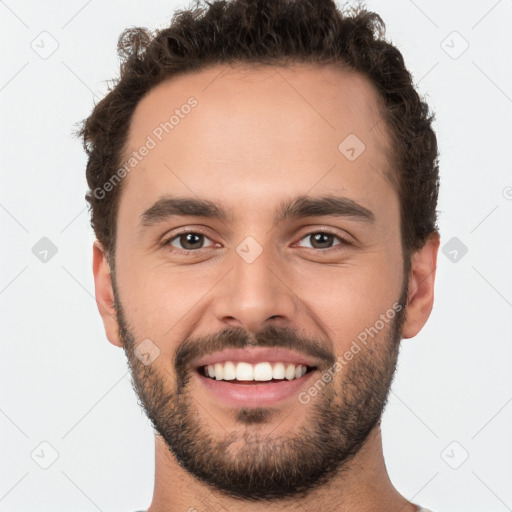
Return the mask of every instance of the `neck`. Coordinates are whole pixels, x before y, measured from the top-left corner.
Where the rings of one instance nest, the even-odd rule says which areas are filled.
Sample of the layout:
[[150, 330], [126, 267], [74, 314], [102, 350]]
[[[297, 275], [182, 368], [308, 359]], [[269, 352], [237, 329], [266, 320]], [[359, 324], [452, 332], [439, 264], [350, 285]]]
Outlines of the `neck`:
[[[298, 499], [291, 498], [284, 500], [263, 503], [267, 512], [295, 510], [300, 506], [300, 511], [311, 512], [321, 510], [327, 512], [371, 512], [377, 510], [381, 512], [417, 512], [417, 507], [401, 496], [391, 483], [384, 462], [380, 426], [377, 425], [361, 449], [349, 463], [327, 484], [314, 490], [306, 497]], [[213, 490], [197, 480], [180, 466], [159, 435], [155, 435], [155, 484], [153, 500], [147, 512], [176, 512], [180, 511], [203, 512], [222, 510], [231, 511], [257, 512], [262, 510], [262, 503], [241, 501]]]

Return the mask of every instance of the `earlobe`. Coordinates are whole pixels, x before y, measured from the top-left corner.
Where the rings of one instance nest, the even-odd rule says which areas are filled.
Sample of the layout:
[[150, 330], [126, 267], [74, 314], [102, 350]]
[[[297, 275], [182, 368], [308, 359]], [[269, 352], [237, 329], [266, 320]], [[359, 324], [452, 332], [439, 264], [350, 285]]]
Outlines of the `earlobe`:
[[110, 269], [104, 249], [99, 241], [96, 240], [93, 245], [93, 270], [95, 285], [95, 294], [97, 306], [103, 321], [107, 338], [114, 346], [123, 347], [119, 334], [119, 329], [116, 312], [114, 305], [114, 297]]
[[434, 286], [437, 263], [437, 257], [440, 240], [439, 233], [435, 230], [427, 239], [424, 245], [412, 255], [406, 312], [406, 318], [403, 326], [402, 333], [402, 338], [411, 338], [417, 335], [421, 330], [427, 321], [431, 313], [434, 299]]

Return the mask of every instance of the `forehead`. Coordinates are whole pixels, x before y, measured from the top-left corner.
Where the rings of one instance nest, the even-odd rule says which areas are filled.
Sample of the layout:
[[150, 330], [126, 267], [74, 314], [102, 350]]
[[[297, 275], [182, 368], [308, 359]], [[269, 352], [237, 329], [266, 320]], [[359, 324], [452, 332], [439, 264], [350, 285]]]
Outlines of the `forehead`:
[[[253, 211], [274, 193], [277, 202], [284, 196], [314, 192], [347, 192], [347, 196], [375, 203], [385, 187], [388, 195], [393, 192], [383, 175], [390, 171], [389, 140], [381, 115], [382, 109], [381, 101], [373, 85], [364, 76], [332, 66], [301, 65], [286, 67], [262, 67], [217, 65], [199, 72], [181, 74], [154, 87], [138, 104], [132, 117], [124, 156], [126, 162], [135, 152], [140, 155], [125, 179], [120, 209], [127, 203], [141, 211], [164, 194], [214, 196], [229, 206], [241, 198], [247, 212]], [[151, 149], [141, 152], [143, 145]]]

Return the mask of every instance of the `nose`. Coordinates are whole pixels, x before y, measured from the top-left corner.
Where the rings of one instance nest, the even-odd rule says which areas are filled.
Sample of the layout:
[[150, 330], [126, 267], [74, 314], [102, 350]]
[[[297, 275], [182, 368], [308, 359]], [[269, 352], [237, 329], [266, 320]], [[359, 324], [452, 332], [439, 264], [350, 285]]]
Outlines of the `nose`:
[[233, 259], [233, 265], [228, 273], [215, 289], [214, 309], [214, 313], [218, 321], [228, 326], [242, 327], [253, 332], [262, 329], [269, 323], [282, 326], [289, 326], [296, 312], [297, 298], [289, 284], [289, 278], [280, 270], [282, 266], [277, 262], [270, 259], [264, 252], [253, 261], [247, 259], [235, 252]]

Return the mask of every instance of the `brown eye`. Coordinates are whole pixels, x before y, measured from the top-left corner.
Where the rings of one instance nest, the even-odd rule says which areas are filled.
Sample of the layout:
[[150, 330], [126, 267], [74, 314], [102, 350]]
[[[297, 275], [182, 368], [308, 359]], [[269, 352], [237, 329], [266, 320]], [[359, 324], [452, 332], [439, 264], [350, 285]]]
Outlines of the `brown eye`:
[[[338, 246], [347, 245], [350, 243], [342, 237], [333, 233], [321, 231], [310, 233], [300, 240], [310, 240], [310, 246], [302, 246], [309, 248], [323, 250], [333, 248]], [[334, 239], [338, 239], [341, 243], [333, 244]]]
[[174, 248], [183, 250], [184, 251], [193, 251], [204, 248], [204, 241], [209, 238], [202, 233], [190, 231], [191, 232], [185, 232], [175, 236], [168, 240], [167, 244]]
[[316, 248], [328, 248], [332, 246], [333, 239], [333, 235], [325, 233], [317, 233], [313, 235], [309, 235], [312, 242], [313, 247]]

